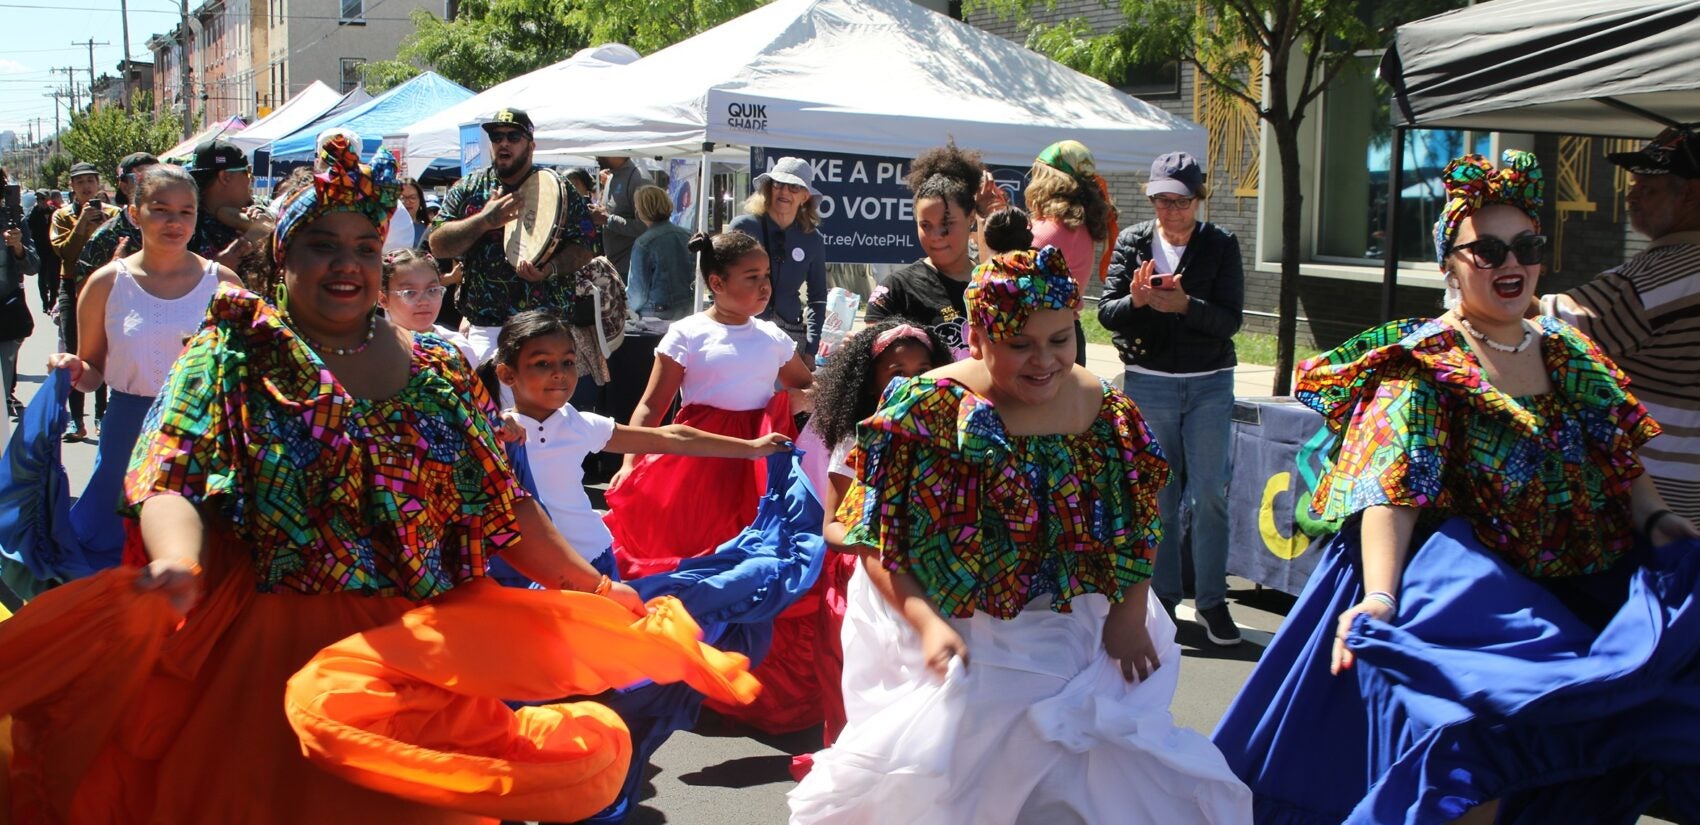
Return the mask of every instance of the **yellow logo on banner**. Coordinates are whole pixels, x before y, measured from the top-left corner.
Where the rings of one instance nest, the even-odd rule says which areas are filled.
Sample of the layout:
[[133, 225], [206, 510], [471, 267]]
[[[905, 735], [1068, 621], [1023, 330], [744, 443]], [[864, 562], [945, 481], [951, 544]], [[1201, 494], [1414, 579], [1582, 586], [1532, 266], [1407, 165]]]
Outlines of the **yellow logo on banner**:
[[1285, 560], [1291, 560], [1303, 554], [1308, 548], [1311, 538], [1295, 527], [1290, 537], [1282, 536], [1276, 524], [1274, 504], [1276, 496], [1288, 490], [1291, 482], [1291, 473], [1283, 471], [1275, 474], [1268, 479], [1263, 492], [1259, 514], [1259, 532], [1267, 549], [1274, 555]]

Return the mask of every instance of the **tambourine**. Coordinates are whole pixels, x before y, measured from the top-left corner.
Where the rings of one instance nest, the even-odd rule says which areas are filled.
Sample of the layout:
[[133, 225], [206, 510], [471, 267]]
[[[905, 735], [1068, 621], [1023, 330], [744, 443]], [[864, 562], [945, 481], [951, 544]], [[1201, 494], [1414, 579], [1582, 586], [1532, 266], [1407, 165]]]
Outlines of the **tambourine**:
[[538, 168], [516, 190], [523, 204], [522, 211], [516, 219], [505, 225], [503, 239], [505, 257], [516, 269], [522, 261], [528, 261], [535, 266], [542, 267], [555, 253], [563, 236], [567, 202], [566, 184], [550, 170]]

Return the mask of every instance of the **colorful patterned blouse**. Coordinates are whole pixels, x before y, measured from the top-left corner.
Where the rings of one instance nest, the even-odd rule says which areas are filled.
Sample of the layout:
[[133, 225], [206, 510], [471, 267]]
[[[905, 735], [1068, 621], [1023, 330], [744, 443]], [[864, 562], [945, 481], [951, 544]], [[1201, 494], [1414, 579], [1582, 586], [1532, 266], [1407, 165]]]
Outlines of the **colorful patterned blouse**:
[[918, 378], [890, 386], [880, 409], [860, 425], [850, 462], [859, 476], [838, 512], [839, 520], [851, 527], [846, 541], [878, 547], [887, 569], [913, 574], [944, 615], [964, 617], [980, 610], [999, 618], [1013, 618], [1037, 597], [1052, 596], [1052, 610], [1068, 613], [1072, 598], [1098, 592], [1119, 603], [1125, 589], [1150, 577], [1161, 528], [1155, 497], [1170, 475], [1167, 464], [1131, 399], [1106, 384], [1100, 413], [1085, 432], [1064, 435], [1010, 436], [991, 402], [951, 379]]
[[1369, 330], [1334, 350], [1302, 364], [1296, 396], [1321, 414], [1341, 439], [1331, 468], [1318, 485], [1312, 506], [1326, 518], [1341, 518], [1377, 504], [1411, 506], [1469, 518], [1479, 541], [1531, 578], [1569, 576], [1606, 570], [1633, 546], [1628, 502], [1631, 484], [1641, 471], [1634, 452], [1660, 429], [1627, 389], [1628, 380], [1594, 343], [1561, 321], [1542, 316], [1540, 346], [1554, 390], [1540, 396], [1513, 398], [1489, 385], [1465, 335], [1435, 320], [1404, 320]]
[[[505, 257], [502, 228], [487, 231], [463, 254], [464, 279], [459, 288], [459, 310], [473, 325], [501, 327], [512, 314], [531, 309], [552, 309], [564, 314], [569, 313], [576, 294], [578, 280], [573, 273], [558, 273], [540, 282], [523, 280]], [[434, 228], [481, 213], [490, 201], [503, 193], [504, 187], [494, 170], [487, 169], [463, 178], [450, 188], [433, 223]], [[564, 189], [566, 200], [560, 220], [563, 227], [561, 245], [578, 244], [595, 249], [600, 231], [593, 222], [589, 204], [568, 184]]]
[[276, 311], [254, 294], [222, 284], [210, 308], [208, 321], [179, 358], [146, 421], [132, 458], [125, 494], [130, 514], [152, 495], [174, 492], [197, 504], [216, 505], [252, 551], [261, 592], [319, 593], [349, 591], [424, 600], [485, 573], [486, 556], [516, 539], [514, 504], [522, 496], [492, 429], [494, 409], [481, 383], [466, 372], [454, 347], [431, 334], [416, 335], [409, 383], [397, 395], [379, 402], [350, 397], [314, 353], [283, 324]]

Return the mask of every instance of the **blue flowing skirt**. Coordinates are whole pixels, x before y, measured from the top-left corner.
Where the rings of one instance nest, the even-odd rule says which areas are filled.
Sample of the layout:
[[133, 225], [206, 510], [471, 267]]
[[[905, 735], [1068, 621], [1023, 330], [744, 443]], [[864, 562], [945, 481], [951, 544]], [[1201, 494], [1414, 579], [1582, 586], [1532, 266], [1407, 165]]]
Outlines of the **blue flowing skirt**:
[[[767, 458], [768, 489], [760, 501], [754, 522], [711, 554], [683, 560], [674, 571], [649, 575], [627, 582], [645, 600], [668, 595], [677, 597], [703, 629], [703, 641], [725, 651], [746, 654], [753, 667], [763, 661], [772, 640], [774, 620], [812, 588], [819, 574], [827, 551], [821, 534], [825, 509], [802, 469], [800, 452], [775, 454]], [[675, 732], [695, 726], [704, 697], [689, 685], [643, 683], [596, 698], [620, 714], [630, 730], [633, 746], [631, 767], [616, 802], [586, 822], [613, 823], [625, 821], [638, 797], [650, 757]], [[507, 580], [505, 584], [527, 586], [528, 582]], [[523, 482], [530, 474], [515, 468]]]
[[[1486, 800], [1501, 800], [1499, 823], [1630, 823], [1660, 794], [1679, 821], [1700, 822], [1700, 541], [1638, 549], [1616, 569], [1587, 581], [1544, 586], [1510, 568], [1477, 541], [1466, 521], [1457, 517], [1417, 540], [1402, 581], [1400, 613], [1391, 624], [1359, 616], [1347, 637], [1357, 665], [1336, 677], [1328, 666], [1338, 616], [1362, 598], [1357, 520], [1321, 548], [1324, 556], [1297, 603], [1213, 736], [1230, 765], [1255, 793], [1256, 822], [1271, 825], [1381, 825], [1447, 822]], [[1597, 612], [1592, 625], [1578, 616]]]
[[68, 424], [66, 403], [71, 387], [67, 371], [52, 369], [25, 411], [0, 463], [0, 574], [9, 588], [26, 600], [53, 586], [120, 564], [124, 542], [123, 518], [118, 514], [130, 456], [153, 398], [113, 391], [102, 429], [95, 466], [88, 484], [73, 505], [62, 461], [62, 436]]

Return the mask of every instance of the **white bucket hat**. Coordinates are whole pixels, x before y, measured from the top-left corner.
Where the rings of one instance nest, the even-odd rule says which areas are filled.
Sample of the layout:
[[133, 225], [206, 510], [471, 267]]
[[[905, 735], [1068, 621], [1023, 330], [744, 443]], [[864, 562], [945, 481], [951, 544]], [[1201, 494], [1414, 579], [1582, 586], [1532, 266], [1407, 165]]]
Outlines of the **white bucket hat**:
[[804, 187], [812, 197], [817, 197], [821, 194], [812, 185], [814, 170], [810, 163], [800, 158], [786, 156], [777, 160], [769, 171], [757, 176], [752, 185], [759, 191], [766, 181], [774, 181]]

